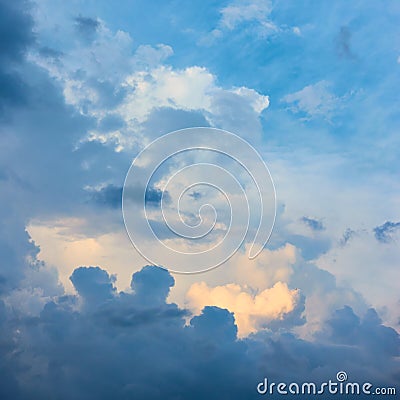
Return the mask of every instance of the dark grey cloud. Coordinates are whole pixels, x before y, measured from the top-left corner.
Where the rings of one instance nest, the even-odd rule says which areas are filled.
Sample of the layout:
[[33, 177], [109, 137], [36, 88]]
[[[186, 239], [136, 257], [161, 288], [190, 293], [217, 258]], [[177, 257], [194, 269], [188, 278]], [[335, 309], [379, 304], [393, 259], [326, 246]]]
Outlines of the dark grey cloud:
[[[163, 191], [156, 187], [150, 185], [146, 187], [145, 194], [145, 199], [146, 205], [155, 207], [160, 205], [162, 199], [168, 204], [171, 200], [171, 196], [167, 190]], [[137, 183], [129, 186], [125, 186], [124, 191], [125, 195], [125, 199], [133, 202], [139, 204], [143, 203], [143, 199], [142, 197], [144, 189]]]
[[377, 240], [382, 243], [389, 243], [394, 240], [393, 239], [394, 234], [400, 230], [400, 222], [395, 222], [387, 221], [382, 225], [378, 226], [373, 229], [376, 240]]
[[175, 282], [173, 278], [166, 270], [152, 266], [146, 266], [140, 271], [133, 274], [132, 278], [131, 287], [135, 294], [143, 303], [157, 305], [163, 304], [169, 293], [170, 289], [174, 284]]
[[113, 286], [113, 281], [107, 272], [97, 267], [91, 267], [87, 268], [82, 267], [75, 269], [70, 279], [74, 285], [80, 296], [84, 297], [84, 300], [90, 303], [100, 303], [112, 298], [114, 294], [115, 290]]
[[400, 349], [399, 336], [395, 330], [383, 326], [380, 318], [375, 310], [371, 308], [367, 312], [362, 318], [356, 315], [350, 307], [347, 306], [336, 311], [328, 322], [326, 336], [330, 342], [345, 345], [364, 346], [369, 347], [374, 346], [374, 351], [379, 359], [384, 360], [387, 355], [395, 356], [400, 354]]
[[[29, 3], [22, 1], [0, 1], [0, 54], [0, 80], [4, 78], [0, 85], [0, 150], [1, 168], [0, 191], [2, 195], [0, 201], [0, 218], [2, 222], [0, 229], [0, 292], [6, 295], [16, 290], [29, 292], [42, 291], [43, 297], [60, 290], [55, 272], [37, 261], [38, 247], [32, 242], [26, 231], [26, 226], [32, 218], [46, 219], [67, 215], [90, 217], [93, 204], [86, 204], [87, 194], [83, 188], [87, 186], [95, 187], [105, 181], [117, 182], [129, 167], [130, 157], [115, 153], [112, 147], [93, 142], [81, 143], [88, 130], [96, 127], [95, 121], [78, 113], [70, 106], [66, 104], [58, 83], [44, 71], [25, 57], [26, 52], [36, 44]], [[110, 228], [113, 224], [104, 216], [96, 226], [97, 232]], [[49, 58], [59, 56], [49, 49], [43, 50]]]
[[100, 205], [107, 206], [112, 208], [116, 208], [121, 207], [122, 197], [122, 187], [119, 187], [112, 184], [103, 187], [99, 189], [90, 191], [91, 195], [91, 199], [96, 203]]
[[33, 29], [33, 21], [29, 13], [30, 7], [30, 3], [23, 0], [16, 0], [14, 1], [0, 0], [0, 62], [21, 61], [23, 58], [27, 49], [34, 43], [35, 39], [32, 29]]
[[349, 306], [336, 311], [314, 341], [301, 340], [285, 329], [272, 333], [267, 329], [243, 340], [238, 340], [234, 316], [227, 310], [211, 306], [205, 307], [200, 315], [191, 318], [189, 325], [184, 324], [189, 312], [165, 301], [174, 282], [173, 277], [165, 270], [151, 265], [132, 275], [132, 292], [117, 292], [108, 273], [97, 267], [77, 268], [71, 278], [83, 303], [80, 307], [77, 296], [60, 296], [47, 303], [38, 317], [17, 316], [0, 301], [0, 328], [4, 345], [0, 347], [0, 369], [4, 378], [0, 384], [0, 392], [5, 399], [73, 398], [82, 399], [155, 399], [164, 398], [219, 399], [223, 398], [254, 399], [259, 398], [255, 386], [265, 377], [277, 381], [326, 381], [334, 378], [339, 370], [345, 370], [351, 380], [370, 381], [376, 385], [394, 385], [399, 383], [399, 336], [393, 329], [383, 326], [375, 311], [371, 309], [363, 316], [357, 316]]
[[0, 113], [3, 113], [7, 107], [11, 106], [22, 105], [27, 101], [27, 92], [31, 90], [16, 67], [24, 61], [24, 57], [27, 50], [35, 41], [35, 37], [33, 33], [33, 21], [29, 13], [30, 5], [27, 1], [13, 1], [1, 0], [0, 3]]
[[[110, 184], [105, 186], [98, 189], [89, 189], [91, 200], [100, 205], [109, 207], [114, 208], [120, 208], [122, 201], [122, 196], [123, 188], [114, 184]], [[162, 197], [164, 196], [164, 201], [169, 202], [170, 198], [168, 191], [164, 191], [164, 192], [157, 188], [149, 186], [145, 193], [145, 201], [147, 206], [156, 207], [160, 205]], [[140, 197], [141, 191], [137, 187], [137, 191], [130, 187], [129, 194], [129, 198], [140, 204], [143, 201]]]

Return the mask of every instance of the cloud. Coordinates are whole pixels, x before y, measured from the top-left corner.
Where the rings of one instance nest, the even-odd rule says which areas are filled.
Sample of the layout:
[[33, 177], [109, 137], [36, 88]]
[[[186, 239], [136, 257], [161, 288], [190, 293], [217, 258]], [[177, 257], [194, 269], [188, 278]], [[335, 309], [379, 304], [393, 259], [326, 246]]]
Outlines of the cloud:
[[0, 62], [9, 61], [7, 62], [18, 61], [22, 61], [27, 50], [35, 41], [35, 37], [33, 31], [33, 21], [30, 12], [29, 3], [23, 0], [18, 0], [11, 3], [5, 0], [0, 1], [1, 13], [1, 17], [0, 43], [1, 47]]
[[232, 343], [236, 341], [238, 331], [235, 324], [234, 314], [225, 309], [219, 307], [207, 306], [202, 309], [201, 315], [191, 318], [190, 324], [194, 329], [195, 336], [198, 336], [202, 338], [206, 338], [212, 342], [215, 338], [221, 339], [226, 343]]
[[[81, 10], [43, 1], [32, 8], [34, 13], [47, 7], [54, 11], [45, 15], [49, 32], [38, 17], [34, 29], [28, 2], [2, 2], [0, 73], [2, 78], [0, 154], [1, 161], [0, 296], [0, 351], [0, 398], [193, 398], [248, 398], [263, 375], [280, 378], [333, 378], [339, 369], [346, 369], [350, 376], [398, 384], [398, 334], [378, 319], [398, 328], [398, 253], [394, 223], [395, 212], [396, 135], [390, 136], [394, 128], [396, 75], [388, 65], [397, 57], [391, 44], [398, 31], [376, 4], [366, 8], [319, 7], [307, 8], [306, 17], [296, 7], [276, 7], [274, 17], [286, 24], [296, 20], [302, 35], [289, 41], [284, 35], [260, 42], [260, 35], [248, 35], [264, 26], [257, 19], [262, 2], [233, 2], [232, 7], [244, 5], [242, 20], [235, 8], [226, 14], [234, 28], [224, 28], [233, 40], [221, 41], [217, 55], [179, 42], [177, 30], [171, 35], [171, 21], [162, 26], [162, 38], [172, 45], [156, 44], [157, 30], [147, 40], [152, 46], [137, 43], [146, 35], [133, 27], [131, 33], [110, 29], [100, 17], [90, 40], [78, 40], [76, 23], [70, 18]], [[280, 221], [269, 248], [252, 264], [240, 252], [229, 266], [205, 277], [209, 292], [233, 280], [248, 300], [253, 314], [257, 295], [283, 281], [290, 295], [297, 287], [305, 298], [283, 320], [266, 318], [266, 327], [258, 319], [257, 332], [244, 340], [237, 340], [238, 330], [232, 310], [208, 306], [185, 326], [191, 311], [165, 302], [174, 280], [165, 272], [162, 276], [152, 267], [133, 279], [132, 287], [124, 290], [132, 272], [144, 263], [130, 248], [119, 217], [112, 207], [97, 208], [94, 204], [117, 205], [123, 176], [131, 161], [131, 151], [114, 153], [131, 144], [135, 152], [158, 134], [192, 124], [221, 126], [251, 137], [264, 134], [268, 163], [276, 149], [284, 172], [279, 175], [279, 193], [287, 203], [286, 221]], [[310, 82], [329, 82], [333, 85], [313, 88], [291, 103], [293, 119], [337, 115], [336, 93], [363, 88], [341, 122], [340, 129], [304, 130], [276, 118], [279, 108], [261, 118], [270, 101], [275, 108], [283, 91], [295, 93]], [[337, 65], [330, 44], [342, 22], [354, 18], [362, 22], [349, 40], [343, 35], [341, 44], [360, 55], [358, 68]], [[138, 83], [149, 86], [142, 120], [134, 108], [124, 116], [120, 111]], [[321, 215], [327, 227], [316, 239], [300, 218], [304, 215]], [[73, 275], [76, 293], [64, 296], [61, 284], [77, 265], [106, 265], [108, 272], [97, 267], [78, 269]], [[356, 233], [343, 247], [338, 239], [349, 225]], [[98, 201], [87, 202], [87, 187], [99, 189]], [[36, 224], [35, 244], [25, 230], [29, 223]], [[345, 153], [330, 164], [326, 150]], [[117, 290], [111, 273], [117, 273], [125, 293]], [[382, 246], [371, 230], [374, 225], [388, 245]], [[248, 28], [245, 42], [238, 41], [239, 30]], [[326, 206], [334, 193], [336, 202], [333, 212]], [[199, 90], [194, 103], [185, 90]], [[375, 26], [386, 26], [384, 34], [377, 34]], [[173, 54], [175, 50], [170, 66], [160, 64]], [[378, 307], [365, 313], [366, 302]], [[132, 15], [128, 9], [122, 19], [128, 22]], [[371, 183], [360, 188], [360, 177]], [[81, 15], [98, 15], [84, 8]], [[150, 193], [157, 204], [159, 192]], [[356, 227], [361, 220], [368, 230]], [[280, 137], [273, 132], [281, 125]], [[379, 193], [371, 189], [379, 182]], [[126, 77], [136, 78], [130, 86]]]
[[341, 246], [345, 246], [357, 233], [357, 232], [349, 228], [347, 228], [343, 234], [343, 235], [339, 242]]
[[[90, 195], [90, 200], [96, 204], [115, 209], [121, 209], [122, 205], [122, 197], [123, 187], [120, 187], [113, 184], [108, 184], [106, 185], [101, 185], [97, 187], [86, 187], [85, 189]], [[167, 204], [171, 201], [169, 192], [166, 190], [162, 191], [156, 187], [148, 186], [145, 195], [145, 205], [155, 207], [160, 206], [162, 197]], [[129, 198], [131, 199], [139, 205], [143, 203], [143, 199], [140, 197], [142, 193], [138, 187], [137, 191], [130, 187]]]
[[169, 293], [171, 287], [174, 286], [175, 282], [173, 278], [166, 270], [151, 266], [146, 266], [140, 271], [133, 274], [132, 278], [131, 287], [135, 294], [141, 301], [143, 303], [154, 305], [162, 305], [165, 301]]
[[[268, 98], [251, 89], [243, 87], [226, 90], [216, 86], [216, 77], [203, 67], [194, 66], [179, 70], [175, 70], [167, 66], [162, 66], [149, 71], [140, 71], [127, 77], [126, 86], [131, 89], [124, 103], [119, 109], [119, 113], [127, 120], [134, 119], [140, 122], [145, 122], [152, 110], [166, 107], [188, 111], [202, 111], [207, 119], [212, 121], [216, 118], [234, 117], [234, 113], [238, 108], [237, 104], [228, 105], [227, 110], [218, 110], [225, 98], [252, 110], [255, 115], [259, 114], [269, 106]], [[243, 113], [242, 118], [246, 118], [246, 113]]]
[[315, 219], [308, 217], [303, 217], [302, 216], [301, 221], [309, 227], [314, 231], [320, 231], [325, 230], [325, 228], [322, 222], [316, 219]]
[[187, 299], [189, 307], [199, 313], [205, 306], [210, 305], [221, 307], [233, 312], [238, 329], [239, 336], [243, 337], [255, 332], [265, 326], [269, 326], [269, 322], [273, 320], [283, 320], [293, 312], [301, 302], [301, 298], [299, 290], [290, 290], [285, 283], [279, 282], [275, 283], [273, 287], [264, 290], [254, 294], [236, 284], [229, 284], [222, 286], [210, 287], [204, 282], [200, 282], [192, 285], [187, 292]]
[[239, 0], [231, 3], [221, 9], [221, 18], [220, 23], [221, 27], [230, 30], [235, 29], [241, 23], [255, 21], [262, 25], [266, 25], [269, 24], [271, 29], [276, 29], [272, 23], [268, 19], [272, 9], [271, 1], [267, 0]]
[[26, 53], [30, 46], [34, 44], [35, 40], [35, 36], [33, 32], [33, 22], [29, 13], [30, 7], [29, 2], [21, 1], [9, 2], [5, 0], [0, 1], [0, 96], [0, 113], [5, 112], [7, 107], [22, 105], [28, 101], [28, 96], [27, 94], [30, 90], [25, 79], [17, 67], [24, 59]]
[[394, 240], [394, 236], [396, 233], [400, 228], [400, 222], [395, 222], [387, 221], [382, 225], [378, 226], [373, 229], [376, 240], [377, 240], [382, 243], [388, 243]]
[[121, 207], [122, 197], [122, 187], [118, 187], [112, 184], [110, 184], [96, 189], [92, 189], [88, 188], [89, 192], [90, 190], [92, 200], [98, 204], [115, 208]]
[[88, 17], [79, 16], [75, 18], [75, 25], [78, 32], [80, 34], [86, 38], [89, 39], [93, 38], [95, 33], [96, 33], [100, 25], [100, 22], [96, 19], [95, 19]]
[[81, 296], [90, 304], [100, 304], [105, 301], [111, 299], [115, 290], [112, 284], [112, 280], [107, 272], [97, 267], [88, 267], [90, 268], [81, 267], [74, 270], [73, 274], [71, 276], [71, 280], [79, 294]]
[[63, 52], [59, 51], [56, 50], [46, 46], [39, 48], [39, 53], [41, 57], [52, 59], [52, 60], [57, 62], [61, 61], [62, 55], [63, 57]]
[[181, 129], [195, 127], [206, 127], [210, 126], [210, 122], [206, 118], [204, 114], [200, 110], [190, 111], [168, 107], [161, 107], [157, 108], [153, 108], [146, 120], [141, 126], [141, 130], [146, 133], [146, 137], [150, 139], [154, 139], [164, 134]]
[[[61, 400], [69, 398], [107, 399], [111, 396], [122, 399], [134, 397], [150, 399], [165, 398], [252, 398], [256, 398], [256, 384], [266, 376], [272, 380], [311, 381], [319, 382], [334, 378], [338, 370], [346, 370], [351, 380], [369, 380], [376, 385], [392, 385], [396, 383], [399, 370], [399, 336], [393, 329], [383, 326], [373, 309], [359, 318], [349, 306], [336, 311], [318, 336], [311, 341], [301, 340], [288, 333], [262, 331], [243, 340], [237, 339], [237, 328], [233, 312], [213, 306], [207, 306], [186, 325], [187, 311], [164, 301], [174, 281], [169, 272], [153, 266], [148, 266], [132, 276], [132, 292], [117, 292], [113, 287], [113, 280], [105, 271], [98, 268], [78, 268], [72, 278], [82, 299], [76, 296], [59, 296], [48, 302], [38, 317], [16, 316], [0, 301], [0, 329], [4, 345], [0, 349], [0, 367], [3, 377], [9, 377], [0, 384], [0, 395], [15, 398], [45, 398], [48, 394]], [[85, 305], [90, 300], [90, 308]]]
[[[373, 304], [385, 322], [398, 328], [397, 305], [399, 299], [397, 282], [399, 278], [398, 264], [399, 256], [399, 247], [394, 240], [384, 241], [384, 247], [381, 241], [377, 240], [375, 232], [365, 229], [353, 229], [354, 232], [344, 246], [340, 240], [329, 250], [315, 261], [318, 267], [334, 274], [340, 286], [351, 287], [366, 299], [369, 304]], [[378, 230], [378, 238], [381, 233], [386, 240], [386, 230]]]
[[[30, 55], [31, 59], [62, 84], [65, 101], [74, 106], [81, 114], [96, 119], [98, 127], [89, 130], [84, 140], [112, 143], [118, 151], [141, 147], [151, 138], [156, 137], [165, 132], [190, 126], [215, 126], [225, 129], [232, 129], [246, 137], [261, 136], [260, 114], [269, 106], [269, 98], [253, 89], [245, 87], [223, 88], [217, 84], [217, 77], [204, 67], [196, 65], [176, 69], [162, 63], [173, 54], [172, 48], [166, 44], [140, 45], [132, 52], [132, 39], [128, 33], [122, 31], [112, 32], [104, 22], [98, 22], [95, 40], [82, 43], [78, 42], [67, 52], [63, 51], [62, 62], [55, 63], [52, 59], [40, 53]], [[94, 24], [91, 19], [80, 18], [85, 30]]]
[[198, 40], [198, 45], [209, 47], [217, 43], [220, 44], [222, 39], [228, 35], [236, 41], [239, 37], [242, 39], [248, 37], [264, 39], [278, 33], [286, 30], [286, 26], [282, 27], [276, 24], [271, 17], [271, 13], [273, 8], [271, 0], [235, 0], [230, 2], [219, 10], [219, 19], [212, 29]]
[[282, 98], [283, 102], [290, 104], [289, 109], [294, 113], [299, 114], [303, 114], [308, 118], [312, 118], [321, 117], [329, 120], [339, 105], [339, 100], [330, 90], [331, 84], [327, 81], [320, 81], [312, 85], [309, 85], [294, 93], [286, 95]]

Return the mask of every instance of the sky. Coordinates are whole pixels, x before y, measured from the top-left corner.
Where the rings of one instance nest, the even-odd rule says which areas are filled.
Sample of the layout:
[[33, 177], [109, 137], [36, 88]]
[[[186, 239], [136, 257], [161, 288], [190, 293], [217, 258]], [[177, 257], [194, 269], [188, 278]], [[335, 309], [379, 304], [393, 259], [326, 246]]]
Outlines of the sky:
[[[350, 381], [400, 389], [400, 212], [400, 96], [400, 4], [396, 1], [284, 1], [248, 0], [162, 1], [0, 0], [0, 313], [0, 399], [259, 399], [257, 385], [265, 378], [274, 382], [326, 382], [344, 370]], [[190, 130], [182, 131], [173, 143], [163, 141], [169, 132], [198, 127], [193, 143], [223, 149], [227, 154], [195, 150], [183, 152], [166, 161], [147, 182], [149, 172], [172, 148], [191, 146]], [[174, 228], [212, 226], [212, 232], [196, 244], [175, 238], [162, 222], [165, 217]], [[224, 261], [217, 268], [198, 274], [179, 274], [172, 271], [198, 271], [198, 259], [189, 252], [214, 249], [204, 262]], [[144, 204], [158, 240], [149, 240], [140, 224], [142, 186], [148, 183]], [[262, 234], [266, 237], [274, 224], [267, 245], [256, 234], [259, 219], [265, 216]], [[144, 244], [140, 253], [130, 242], [131, 228]], [[249, 259], [253, 238], [263, 251]], [[257, 188], [265, 194], [264, 213], [259, 209]], [[130, 215], [122, 212], [122, 197], [131, 201]], [[256, 185], [242, 168], [255, 172]], [[163, 243], [176, 250], [162, 252]], [[132, 170], [132, 163], [136, 156], [142, 157]], [[123, 189], [126, 176], [131, 188]], [[246, 141], [256, 153], [247, 152]]]

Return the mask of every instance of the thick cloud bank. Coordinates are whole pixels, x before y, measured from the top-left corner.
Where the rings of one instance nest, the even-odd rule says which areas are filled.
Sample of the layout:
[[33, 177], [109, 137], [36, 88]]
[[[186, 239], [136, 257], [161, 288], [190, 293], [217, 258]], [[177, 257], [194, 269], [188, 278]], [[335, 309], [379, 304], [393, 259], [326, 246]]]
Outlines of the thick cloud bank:
[[388, 386], [398, 383], [400, 376], [399, 357], [400, 336], [392, 329], [382, 325], [375, 311], [371, 309], [361, 319], [348, 307], [336, 311], [325, 327], [312, 342], [300, 340], [288, 331], [273, 332], [267, 328], [243, 340], [238, 340], [234, 316], [230, 311], [216, 307], [205, 307], [199, 316], [192, 317], [187, 325], [188, 311], [165, 301], [174, 280], [168, 272], [160, 268], [148, 266], [133, 275], [130, 293], [117, 292], [113, 284], [113, 277], [98, 267], [79, 267], [70, 277], [78, 293], [76, 296], [61, 296], [47, 303], [38, 317], [20, 316], [1, 302], [0, 315], [1, 345], [1, 370], [0, 398], [5, 399], [184, 399], [258, 398], [256, 387], [266, 376], [272, 381], [319, 382], [334, 378], [339, 370], [346, 371], [351, 381], [369, 381], [375, 385]]

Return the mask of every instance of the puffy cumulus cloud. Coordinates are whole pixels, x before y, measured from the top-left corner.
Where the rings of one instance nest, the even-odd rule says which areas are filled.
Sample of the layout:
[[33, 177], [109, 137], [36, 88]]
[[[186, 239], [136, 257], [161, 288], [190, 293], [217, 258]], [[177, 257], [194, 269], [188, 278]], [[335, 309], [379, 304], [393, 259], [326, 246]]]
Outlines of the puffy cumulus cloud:
[[[263, 316], [252, 319], [251, 312], [255, 313], [257, 296], [275, 286], [288, 295], [287, 299], [292, 298], [294, 309], [281, 319], [267, 321], [270, 330], [282, 329], [289, 325], [295, 326], [294, 330], [302, 337], [309, 338], [322, 327], [335, 309], [348, 305], [352, 307], [357, 313], [363, 314], [368, 307], [368, 303], [362, 295], [341, 279], [336, 279], [336, 273], [333, 269], [328, 271], [320, 264], [302, 257], [302, 249], [289, 242], [274, 249], [264, 249], [257, 258], [250, 260], [247, 255], [248, 248], [239, 251], [222, 266], [211, 271], [201, 277], [202, 284], [200, 286], [198, 276], [176, 275], [177, 285], [172, 289], [169, 299], [183, 306], [187, 306], [197, 314], [203, 305], [216, 305], [225, 307], [234, 312], [242, 305], [247, 307], [244, 320], [237, 319], [240, 336], [248, 329], [248, 320], [252, 329], [259, 330], [263, 328]], [[346, 267], [351, 270], [351, 263]], [[226, 284], [232, 281], [233, 285]]]
[[93, 267], [87, 268], [79, 267], [81, 268], [75, 269], [71, 277], [71, 280], [79, 294], [81, 296], [89, 303], [100, 303], [108, 299], [112, 298], [114, 289], [113, 288], [112, 281], [108, 273], [98, 267]]
[[[285, 282], [290, 293], [298, 289], [305, 297], [305, 304], [302, 299], [297, 304], [296, 310], [282, 320], [274, 321], [274, 327], [281, 327], [297, 318], [298, 331], [302, 336], [307, 337], [320, 328], [335, 308], [350, 305], [359, 313], [364, 312], [367, 307], [363, 298], [343, 281], [338, 269], [329, 267], [329, 272], [325, 270], [328, 266], [318, 263], [320, 268], [303, 257], [301, 247], [288, 243], [274, 249], [265, 249], [255, 260], [248, 260], [248, 249], [238, 252], [223, 266], [207, 273], [203, 278], [210, 290], [216, 286], [224, 287], [227, 281], [237, 283], [251, 298], [280, 282]], [[40, 246], [39, 258], [50, 265], [56, 265], [59, 272], [59, 278], [68, 292], [73, 292], [68, 277], [77, 265], [108, 265], [107, 269], [118, 277], [116, 284], [120, 290], [129, 287], [132, 264], [140, 265], [146, 262], [138, 253], [134, 252], [125, 232], [117, 232], [114, 227], [108, 226], [108, 232], [102, 232], [102, 228], [94, 226], [91, 218], [77, 219], [51, 220], [44, 223], [37, 222], [29, 226], [29, 231]], [[185, 305], [186, 293], [198, 280], [197, 276], [178, 276], [177, 283], [170, 295], [170, 299], [182, 306]], [[113, 211], [103, 207], [99, 210], [102, 214], [102, 219], [109, 221], [107, 213]], [[300, 321], [298, 317], [304, 304], [305, 325], [299, 325]], [[348, 274], [357, 272], [353, 270], [352, 255], [349, 259], [347, 265]], [[257, 329], [262, 328], [262, 317], [252, 325]], [[173, 266], [173, 258], [168, 262]], [[232, 311], [229, 305], [223, 305]], [[339, 275], [339, 282], [334, 276]], [[359, 277], [357, 282], [362, 282]]]
[[[325, 266], [314, 260], [309, 260], [302, 255], [302, 248], [290, 243], [286, 243], [274, 249], [264, 249], [257, 258], [252, 260], [248, 259], [246, 250], [237, 252], [223, 267], [209, 272], [204, 279], [210, 291], [215, 286], [225, 287], [227, 279], [239, 285], [250, 297], [254, 297], [277, 284], [281, 285], [282, 281], [290, 294], [296, 299], [294, 311], [281, 320], [274, 321], [270, 326], [282, 327], [289, 323], [296, 325], [295, 331], [303, 337], [308, 338], [321, 328], [334, 310], [347, 305], [351, 306], [358, 314], [366, 311], [368, 304], [362, 295], [341, 279], [336, 279], [337, 272], [333, 269], [326, 270]], [[178, 284], [196, 287], [198, 282], [177, 276]], [[181, 289], [177, 287], [177, 293], [173, 292], [171, 297], [183, 304]], [[346, 269], [352, 269], [350, 262]], [[209, 301], [207, 304], [214, 304]], [[300, 318], [304, 316], [304, 321]], [[261, 323], [258, 328], [262, 327]]]
[[132, 276], [132, 291], [117, 292], [108, 273], [98, 267], [78, 268], [71, 277], [79, 295], [57, 296], [47, 302], [40, 314], [34, 318], [16, 314], [0, 300], [0, 330], [3, 344], [0, 348], [0, 369], [3, 378], [0, 384], [1, 398], [25, 399], [30, 398], [85, 399], [174, 398], [214, 399], [225, 398], [257, 398], [256, 385], [266, 377], [271, 380], [310, 381], [319, 382], [334, 378], [338, 370], [345, 370], [351, 380], [371, 381], [376, 385], [394, 385], [398, 383], [399, 369], [399, 336], [394, 330], [383, 326], [373, 309], [361, 316], [356, 315], [351, 308], [346, 307], [334, 312], [322, 331], [311, 341], [300, 340], [293, 334], [264, 330], [243, 340], [238, 339], [234, 314], [225, 309], [214, 307], [205, 307], [200, 315], [191, 318], [189, 325], [184, 322], [189, 315], [186, 310], [165, 301], [174, 280], [168, 272], [158, 267], [148, 266]]
[[140, 71], [126, 78], [126, 85], [131, 89], [130, 93], [121, 108], [120, 113], [128, 120], [134, 119], [140, 122], [144, 122], [151, 110], [155, 108], [169, 107], [187, 110], [206, 110], [210, 112], [212, 91], [215, 89], [215, 78], [206, 68], [194, 66], [181, 70], [173, 70], [172, 67], [161, 66], [149, 72]]
[[189, 307], [198, 313], [206, 306], [210, 305], [228, 309], [234, 313], [236, 323], [238, 327], [238, 332], [240, 337], [246, 336], [259, 330], [273, 320], [283, 320], [295, 310], [300, 308], [301, 298], [299, 290], [290, 290], [286, 284], [282, 282], [278, 282], [272, 287], [255, 294], [252, 294], [248, 288], [243, 288], [239, 285], [235, 284], [229, 284], [222, 286], [210, 287], [204, 282], [200, 282], [192, 285], [187, 293], [187, 299]]
[[[253, 89], [245, 87], [222, 88], [217, 83], [217, 77], [206, 68], [195, 65], [180, 69], [165, 65], [165, 60], [173, 54], [172, 48], [165, 44], [134, 46], [130, 34], [121, 30], [115, 32], [108, 28], [103, 20], [79, 16], [75, 20], [75, 27], [86, 39], [90, 33], [90, 40], [70, 42], [61, 49], [42, 46], [35, 52], [30, 52], [30, 59], [45, 70], [62, 85], [65, 101], [85, 116], [93, 118], [96, 122], [96, 126], [88, 130], [85, 140], [95, 140], [103, 143], [112, 142], [117, 150], [138, 146], [142, 147], [150, 138], [167, 132], [165, 127], [160, 133], [160, 123], [171, 125], [171, 129], [178, 129], [186, 126], [211, 125], [226, 129], [233, 129], [240, 134], [250, 137], [259, 137], [262, 131], [259, 116], [269, 106], [269, 98]], [[38, 40], [46, 42], [46, 37], [49, 33], [46, 24], [46, 19], [40, 10], [36, 15]], [[65, 33], [71, 30], [71, 21], [63, 19], [60, 22]], [[178, 122], [177, 110], [185, 114], [183, 122]], [[76, 35], [73, 29], [70, 35]], [[56, 61], [53, 54], [57, 54]]]
[[146, 266], [140, 271], [133, 274], [131, 285], [131, 288], [141, 301], [147, 304], [162, 304], [168, 296], [171, 287], [174, 286], [175, 282], [171, 275], [165, 270], [160, 271], [156, 268], [151, 266]]
[[[124, 100], [115, 112], [123, 117], [132, 131], [141, 134], [146, 134], [143, 140], [157, 133], [148, 130], [153, 126], [147, 122], [151, 117], [155, 117], [162, 113], [168, 118], [168, 113], [176, 117], [174, 110], [180, 110], [186, 112], [188, 117], [195, 118], [197, 113], [203, 116], [200, 126], [209, 125], [235, 131], [246, 137], [259, 137], [262, 131], [259, 116], [269, 105], [269, 98], [252, 89], [246, 87], [225, 89], [217, 85], [216, 77], [203, 67], [195, 66], [179, 70], [163, 65], [147, 71], [139, 71], [127, 76], [123, 86], [127, 94]], [[192, 120], [192, 126], [196, 121]]]

